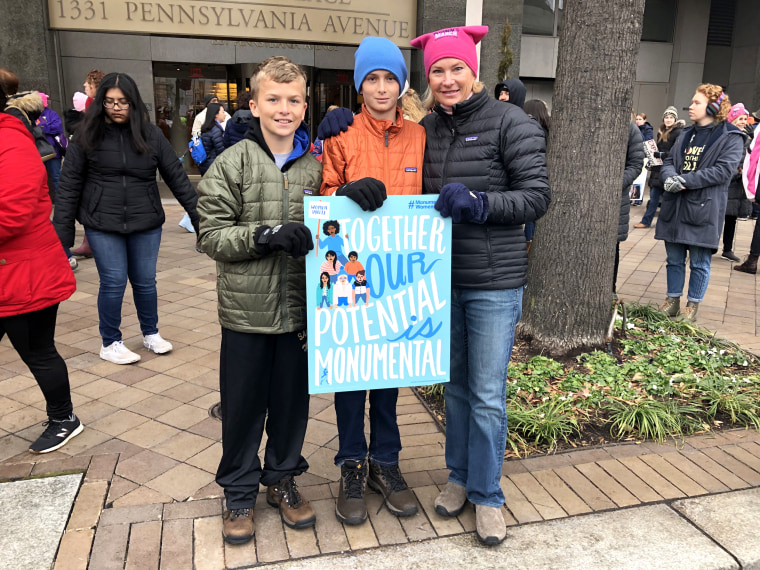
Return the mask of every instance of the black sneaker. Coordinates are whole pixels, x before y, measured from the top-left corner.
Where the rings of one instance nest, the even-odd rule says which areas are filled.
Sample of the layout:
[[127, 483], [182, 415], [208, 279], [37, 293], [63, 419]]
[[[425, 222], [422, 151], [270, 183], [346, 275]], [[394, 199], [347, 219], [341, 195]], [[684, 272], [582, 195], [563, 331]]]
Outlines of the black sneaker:
[[51, 419], [42, 423], [47, 427], [39, 438], [30, 446], [29, 451], [34, 454], [39, 454], [51, 452], [60, 448], [64, 445], [71, 439], [83, 431], [83, 425], [73, 412], [70, 417], [64, 420], [55, 420]]
[[732, 251], [724, 250], [721, 255], [722, 258], [735, 262], [739, 262], [740, 258], [733, 253]]
[[352, 525], [358, 525], [365, 522], [368, 515], [364, 498], [367, 478], [367, 467], [366, 462], [347, 460], [341, 467], [341, 477], [339, 495], [336, 504], [336, 517], [345, 524]]

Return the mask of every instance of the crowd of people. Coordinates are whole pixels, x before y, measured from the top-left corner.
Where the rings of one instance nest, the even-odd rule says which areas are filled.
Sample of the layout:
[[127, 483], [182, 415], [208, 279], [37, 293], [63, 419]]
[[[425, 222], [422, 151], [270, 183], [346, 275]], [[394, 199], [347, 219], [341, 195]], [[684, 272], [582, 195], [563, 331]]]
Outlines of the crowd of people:
[[[303, 193], [344, 196], [370, 212], [381, 208], [389, 195], [436, 194], [435, 209], [453, 221], [450, 380], [445, 392], [447, 484], [434, 501], [441, 516], [457, 516], [468, 502], [475, 506], [476, 536], [487, 545], [501, 544], [507, 534], [501, 508], [506, 500], [499, 484], [507, 435], [506, 390], [507, 370], [521, 309], [535, 222], [547, 212], [551, 199], [545, 153], [551, 120], [546, 102], [526, 99], [527, 89], [517, 78], [498, 83], [491, 97], [478, 77], [477, 45], [489, 29], [484, 26], [465, 26], [423, 35], [410, 42], [422, 52], [428, 90], [422, 101], [408, 86], [406, 62], [399, 48], [386, 38], [366, 37], [355, 52], [354, 85], [364, 101], [358, 114], [335, 108], [323, 119], [316, 147], [306, 124], [306, 74], [286, 57], [271, 57], [258, 66], [232, 117], [212, 94], [192, 126], [205, 151], [197, 195], [169, 141], [151, 121], [137, 85], [127, 73], [89, 73], [81, 109], [67, 116], [68, 139], [57, 116], [38, 92], [17, 93], [18, 78], [0, 68], [0, 164], [2, 169], [0, 223], [0, 339], [6, 334], [40, 386], [47, 402], [48, 426], [29, 451], [40, 453], [56, 450], [84, 429], [72, 408], [66, 364], [54, 347], [56, 308], [76, 290], [72, 265], [76, 220], [84, 227], [85, 241], [78, 252], [93, 256], [100, 280], [97, 302], [102, 359], [118, 364], [136, 363], [141, 356], [124, 345], [120, 326], [125, 285], [130, 282], [145, 349], [161, 355], [172, 350], [172, 344], [159, 334], [156, 267], [165, 217], [156, 181], [158, 172], [187, 214], [182, 225], [195, 234], [198, 249], [216, 261], [221, 346], [219, 375], [222, 419], [222, 456], [215, 479], [224, 491], [223, 536], [229, 544], [245, 544], [254, 536], [254, 508], [260, 485], [286, 525], [297, 530], [314, 526], [317, 516], [295, 481], [309, 466], [302, 453], [308, 418], [305, 255], [315, 247], [311, 230], [304, 224]], [[698, 86], [688, 110], [693, 125], [687, 128], [673, 106], [666, 109], [657, 136], [641, 112], [629, 124], [621, 192], [613, 292], [621, 242], [628, 237], [630, 207], [629, 188], [643, 167], [645, 141], [655, 139], [659, 164], [651, 166], [650, 202], [638, 228], [650, 228], [660, 205], [655, 238], [664, 241], [667, 255], [667, 299], [661, 310], [694, 321], [709, 282], [711, 260], [723, 235], [723, 258], [732, 259], [736, 219], [747, 214], [758, 183], [760, 148], [745, 127], [748, 111], [713, 84]], [[344, 525], [364, 525], [368, 516], [364, 495], [367, 485], [381, 494], [389, 511], [399, 517], [415, 515], [419, 507], [398, 466], [401, 442], [396, 414], [397, 388], [369, 390], [369, 443], [364, 434], [366, 390], [335, 394], [339, 444], [334, 460], [341, 479], [334, 514]], [[356, 261], [340, 249], [327, 249], [319, 301], [333, 305], [330, 289], [343, 267]], [[760, 253], [760, 225], [756, 225], [750, 256], [734, 269], [755, 274]], [[687, 252], [691, 268], [686, 306], [681, 310]], [[257, 452], [265, 429], [268, 437], [262, 462]], [[47, 174], [55, 201], [52, 219]], [[44, 266], [45, 279], [30, 278]], [[329, 240], [341, 229], [325, 228]]]

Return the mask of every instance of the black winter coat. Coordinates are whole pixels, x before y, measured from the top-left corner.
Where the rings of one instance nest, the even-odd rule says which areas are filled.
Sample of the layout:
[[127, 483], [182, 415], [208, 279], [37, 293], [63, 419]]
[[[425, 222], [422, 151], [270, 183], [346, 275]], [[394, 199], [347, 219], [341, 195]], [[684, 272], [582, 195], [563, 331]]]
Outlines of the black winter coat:
[[621, 203], [620, 209], [617, 241], [620, 242], [627, 240], [629, 229], [629, 223], [631, 202], [629, 193], [630, 187], [634, 181], [641, 173], [645, 156], [642, 137], [639, 128], [632, 121], [629, 125], [629, 132], [623, 180]]
[[218, 124], [214, 124], [211, 129], [201, 134], [201, 138], [206, 154], [206, 159], [199, 165], [199, 170], [202, 176], [213, 163], [217, 156], [223, 152], [225, 148], [223, 141], [224, 129]]
[[94, 149], [86, 150], [74, 140], [69, 145], [60, 176], [53, 223], [64, 246], [72, 247], [75, 235], [75, 218], [84, 226], [101, 231], [127, 234], [159, 228], [165, 220], [156, 178], [157, 170], [176, 198], [194, 221], [199, 220], [196, 210], [197, 196], [173, 148], [157, 126], [151, 124], [146, 141], [152, 150], [140, 155], [132, 144], [129, 127], [110, 123], [106, 125], [103, 141]]
[[715, 127], [693, 172], [683, 172], [685, 150], [695, 131], [693, 126], [684, 131], [673, 146], [669, 155], [665, 158], [661, 173], [663, 180], [676, 175], [683, 176], [685, 189], [677, 193], [664, 192], [661, 199], [661, 209], [655, 231], [655, 238], [669, 242], [704, 247], [716, 252], [720, 242], [726, 207], [728, 184], [736, 171], [743, 156], [744, 142], [741, 130], [723, 121]]
[[248, 131], [252, 116], [253, 116], [251, 111], [247, 109], [241, 109], [236, 111], [230, 120], [228, 121], [224, 130], [223, 141], [225, 149], [229, 147], [243, 139]]
[[421, 121], [427, 132], [423, 174], [423, 193], [438, 193], [445, 184], [459, 182], [472, 190], [486, 193], [489, 206], [488, 217], [484, 224], [459, 223], [453, 225], [452, 282], [453, 287], [494, 290], [515, 288], [526, 284], [527, 257], [523, 223], [537, 220], [546, 213], [551, 198], [546, 163], [544, 134], [539, 124], [517, 107], [490, 98], [484, 90], [465, 101], [454, 106], [452, 116], [439, 106]]
[[[683, 130], [684, 123], [680, 120], [674, 127], [665, 139], [657, 142], [657, 146], [659, 155], [654, 156], [663, 160], [668, 156], [673, 145]], [[649, 183], [650, 188], [655, 187], [663, 188], [663, 181], [660, 177], [661, 165], [657, 166], [652, 166], [650, 170], [651, 172]], [[659, 137], [659, 132], [655, 139], [656, 141]]]
[[752, 211], [752, 203], [747, 197], [742, 179], [741, 168], [749, 148], [751, 141], [749, 136], [747, 136], [746, 131], [742, 131], [744, 138], [744, 152], [740, 166], [734, 174], [729, 184], [728, 191], [726, 211], [725, 215], [733, 217], [748, 217]]

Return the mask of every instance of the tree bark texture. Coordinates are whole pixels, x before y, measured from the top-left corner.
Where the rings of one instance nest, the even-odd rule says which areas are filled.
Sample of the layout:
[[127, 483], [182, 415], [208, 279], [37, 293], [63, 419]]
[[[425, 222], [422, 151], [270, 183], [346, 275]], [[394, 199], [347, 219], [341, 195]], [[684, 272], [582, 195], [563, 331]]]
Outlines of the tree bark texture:
[[634, 83], [645, 0], [567, 0], [559, 44], [559, 55], [553, 101], [552, 129], [548, 139], [547, 158], [553, 200], [545, 217], [538, 221], [530, 259], [521, 333], [532, 337], [533, 347], [558, 355], [584, 348], [602, 346], [611, 315], [612, 279], [622, 192], [622, 183], [631, 115]]

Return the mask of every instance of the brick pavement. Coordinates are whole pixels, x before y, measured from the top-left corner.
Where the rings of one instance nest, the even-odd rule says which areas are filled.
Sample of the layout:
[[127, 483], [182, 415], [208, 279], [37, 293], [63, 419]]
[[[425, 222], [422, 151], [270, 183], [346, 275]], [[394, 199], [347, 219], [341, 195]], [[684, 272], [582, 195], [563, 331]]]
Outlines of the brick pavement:
[[[213, 262], [193, 250], [193, 238], [175, 225], [181, 216], [178, 206], [168, 206], [158, 267], [160, 333], [175, 344], [174, 352], [159, 357], [143, 350], [130, 294], [125, 297], [123, 328], [125, 343], [144, 357], [136, 366], [118, 366], [100, 360], [96, 310], [97, 278], [93, 260], [81, 260], [77, 293], [60, 307], [57, 343], [70, 368], [74, 407], [87, 429], [62, 450], [40, 457], [25, 452], [45, 417], [43, 399], [31, 375], [5, 339], [0, 346], [0, 481], [76, 470], [86, 474], [59, 549], [56, 569], [111, 568], [240, 568], [262, 563], [411, 542], [474, 531], [474, 512], [467, 508], [457, 519], [443, 519], [432, 510], [432, 501], [447, 476], [443, 454], [444, 437], [410, 390], [402, 390], [399, 403], [402, 443], [401, 466], [422, 507], [418, 516], [399, 520], [380, 507], [380, 497], [368, 490], [369, 522], [361, 527], [343, 527], [333, 515], [338, 473], [332, 461], [338, 442], [331, 396], [313, 396], [304, 452], [312, 468], [298, 482], [318, 513], [317, 528], [298, 532], [285, 527], [261, 495], [256, 511], [256, 540], [244, 547], [231, 547], [221, 542], [221, 490], [213, 480], [220, 453], [221, 424], [207, 412], [218, 399], [218, 350], [220, 337], [216, 314], [215, 274]], [[715, 435], [693, 437], [678, 445], [628, 444], [505, 462], [501, 484], [507, 498], [506, 520], [513, 525], [760, 486], [760, 433], [749, 431], [733, 431]], [[706, 326], [756, 352], [760, 343], [755, 331], [755, 277], [730, 271], [730, 262], [715, 258], [708, 296], [700, 313]], [[622, 244], [619, 289], [622, 298], [659, 302], [664, 294], [664, 247], [653, 239], [654, 230], [631, 230], [631, 240]], [[753, 223], [739, 222], [736, 252], [741, 255], [747, 251]], [[632, 209], [631, 223], [638, 221], [643, 209]]]

